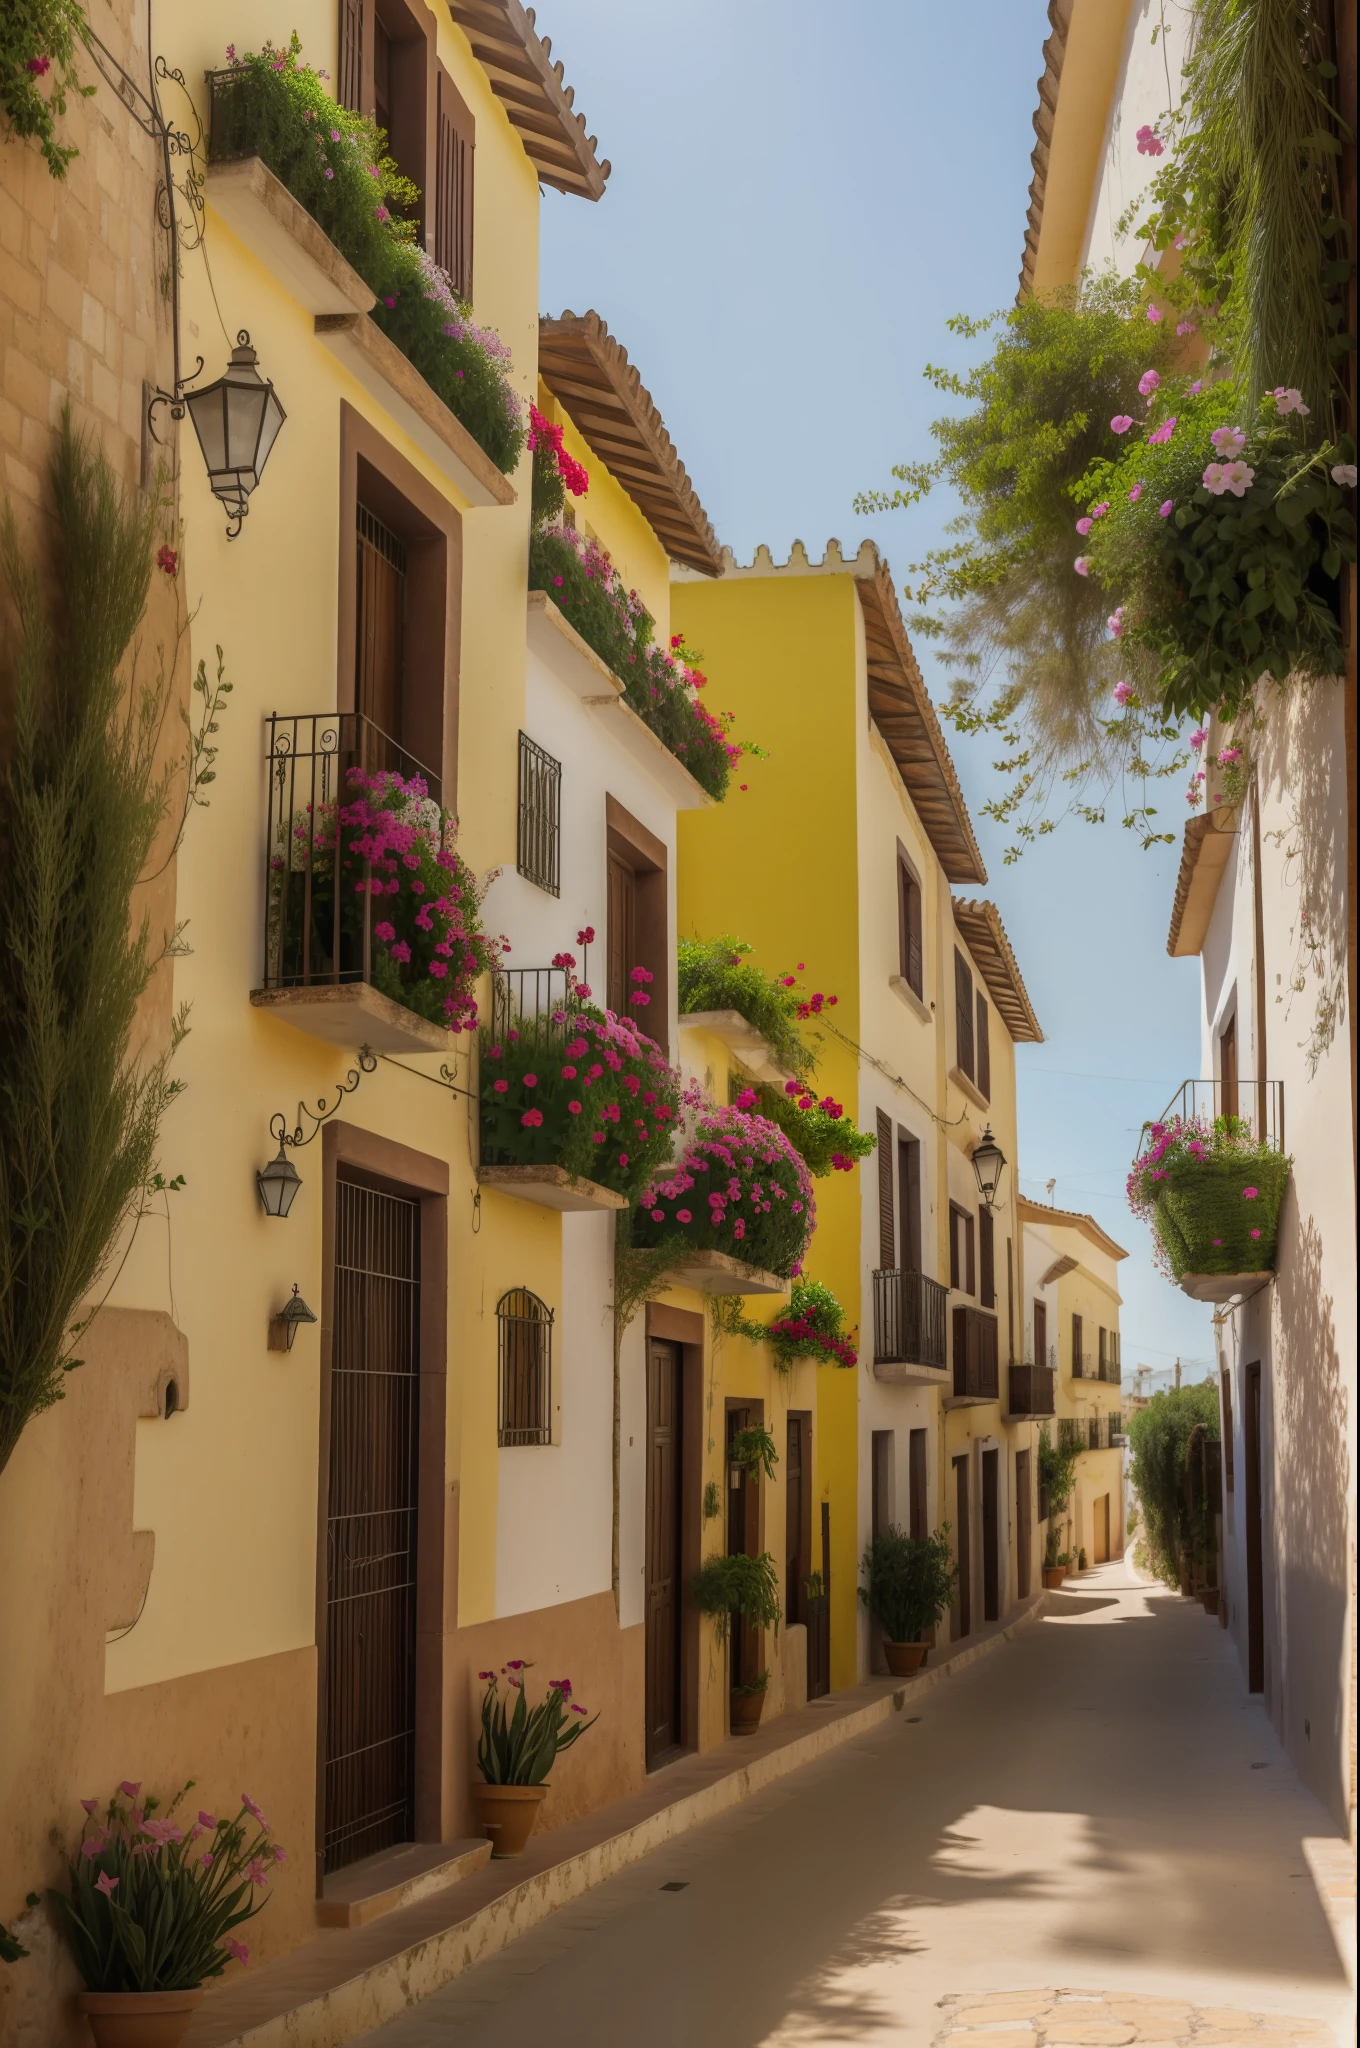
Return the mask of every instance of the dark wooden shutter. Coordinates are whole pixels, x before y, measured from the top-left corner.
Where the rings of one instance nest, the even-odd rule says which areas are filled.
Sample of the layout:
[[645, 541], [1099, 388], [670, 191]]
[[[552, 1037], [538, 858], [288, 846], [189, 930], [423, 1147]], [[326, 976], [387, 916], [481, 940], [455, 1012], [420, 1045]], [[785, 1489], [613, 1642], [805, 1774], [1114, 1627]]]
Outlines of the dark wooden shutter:
[[986, 1098], [990, 1099], [990, 1057], [988, 1004], [980, 991], [976, 999], [976, 1084], [980, 1093]]
[[1083, 1367], [1082, 1354], [1084, 1338], [1083, 1317], [1073, 1313], [1072, 1320], [1072, 1352], [1071, 1375], [1075, 1379], [1083, 1376]]
[[885, 1270], [894, 1268], [896, 1261], [896, 1238], [894, 1204], [893, 1126], [891, 1118], [880, 1109], [876, 1114], [880, 1247], [880, 1267]]
[[1224, 1482], [1228, 1491], [1233, 1491], [1235, 1483], [1235, 1451], [1233, 1431], [1232, 1385], [1230, 1371], [1225, 1367], [1221, 1373], [1221, 1418]]
[[1098, 1365], [1097, 1376], [1101, 1381], [1105, 1380], [1107, 1372], [1107, 1330], [1101, 1326], [1098, 1330]]
[[928, 1528], [927, 1464], [928, 1431], [923, 1429], [911, 1429], [909, 1439], [909, 1533], [914, 1538], [925, 1538]]
[[1045, 1304], [1035, 1300], [1033, 1309], [1034, 1329], [1034, 1357], [1033, 1362], [1036, 1367], [1043, 1367], [1047, 1365], [1047, 1325]]
[[964, 1213], [961, 1220], [965, 1235], [966, 1261], [965, 1291], [971, 1295], [976, 1294], [976, 1264], [974, 1219], [972, 1214]]
[[908, 982], [918, 997], [923, 997], [923, 961], [922, 894], [919, 883], [914, 875], [908, 878], [906, 910], [907, 964], [905, 971]]
[[960, 1290], [962, 1282], [962, 1264], [960, 1250], [960, 1211], [951, 1203], [949, 1211], [949, 1283], [951, 1290]]
[[898, 1138], [898, 1173], [901, 1219], [901, 1266], [904, 1271], [921, 1272], [922, 1244], [920, 1201], [920, 1143], [904, 1136]]
[[961, 953], [956, 948], [955, 955], [956, 1008], [956, 1064], [969, 1079], [973, 1079], [975, 1066], [974, 1037], [973, 989], [971, 972]]
[[438, 90], [433, 258], [448, 275], [456, 293], [469, 304], [473, 296], [473, 205], [475, 129], [473, 115], [447, 73], [441, 68], [438, 74]]
[[356, 709], [393, 740], [403, 741], [404, 632], [407, 595], [407, 549], [404, 540], [361, 504], [357, 508], [356, 533], [357, 559], [356, 588]]
[[364, 16], [366, 0], [340, 0], [339, 19], [339, 48], [338, 99], [343, 106], [354, 112], [363, 112]]
[[608, 858], [607, 1004], [616, 1015], [626, 1019], [632, 1014], [628, 1003], [631, 969], [636, 963], [636, 918], [637, 880], [635, 871], [612, 853]]
[[991, 1212], [984, 1208], [978, 1213], [980, 1274], [980, 1306], [989, 1309], [996, 1307], [994, 1218]]

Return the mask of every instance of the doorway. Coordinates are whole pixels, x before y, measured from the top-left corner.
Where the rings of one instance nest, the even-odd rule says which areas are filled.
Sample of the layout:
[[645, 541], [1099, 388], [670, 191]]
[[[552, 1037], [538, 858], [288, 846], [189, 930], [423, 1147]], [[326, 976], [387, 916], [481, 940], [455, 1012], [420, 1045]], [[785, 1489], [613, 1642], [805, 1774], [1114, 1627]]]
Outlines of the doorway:
[[[754, 1557], [759, 1553], [759, 1489], [747, 1465], [735, 1463], [729, 1455], [727, 1470], [727, 1554]], [[760, 1668], [760, 1633], [750, 1622], [733, 1616], [729, 1634], [729, 1685], [734, 1690], [758, 1678]], [[729, 1447], [738, 1433], [759, 1423], [762, 1419], [759, 1404], [728, 1406], [726, 1418], [726, 1440]]]
[[999, 1452], [995, 1449], [983, 1450], [981, 1460], [984, 1621], [996, 1621], [1000, 1615]]
[[927, 1466], [928, 1448], [928, 1431], [922, 1427], [909, 1432], [909, 1534], [915, 1539], [924, 1539], [928, 1532]]
[[1093, 1501], [1093, 1563], [1100, 1564], [1108, 1562], [1110, 1558], [1110, 1497], [1108, 1493]]
[[804, 1412], [793, 1412], [788, 1415], [785, 1464], [786, 1514], [785, 1571], [785, 1617], [788, 1626], [807, 1622], [807, 1582], [811, 1569], [811, 1414]]
[[1264, 1644], [1263, 1525], [1261, 1430], [1261, 1367], [1259, 1361], [1246, 1365], [1244, 1378], [1245, 1544], [1248, 1645], [1248, 1684], [1250, 1692], [1264, 1692]]
[[1020, 1450], [1016, 1455], [1015, 1488], [1017, 1587], [1017, 1597], [1022, 1600], [1029, 1596], [1031, 1575], [1032, 1509], [1030, 1466], [1031, 1454], [1029, 1450]]
[[952, 1459], [955, 1493], [954, 1555], [958, 1570], [951, 1616], [951, 1636], [957, 1640], [966, 1637], [971, 1632], [971, 1587], [969, 1458], [966, 1454]]
[[323, 1870], [328, 1873], [415, 1836], [416, 1624], [420, 1357], [420, 1203], [339, 1178], [336, 1184], [333, 1347], [331, 1365], [326, 1516], [325, 1729], [323, 1780]]
[[681, 1748], [681, 1622], [682, 1618], [681, 1555], [683, 1384], [680, 1346], [649, 1337], [647, 1377], [647, 1443], [645, 1667], [646, 1716], [645, 1737], [647, 1769], [669, 1760]]
[[830, 1690], [830, 1568], [831, 1554], [830, 1503], [824, 1500], [820, 1503], [819, 1522], [821, 1553], [821, 1564], [815, 1589], [810, 1590], [807, 1606], [807, 1696], [810, 1701], [827, 1695]]

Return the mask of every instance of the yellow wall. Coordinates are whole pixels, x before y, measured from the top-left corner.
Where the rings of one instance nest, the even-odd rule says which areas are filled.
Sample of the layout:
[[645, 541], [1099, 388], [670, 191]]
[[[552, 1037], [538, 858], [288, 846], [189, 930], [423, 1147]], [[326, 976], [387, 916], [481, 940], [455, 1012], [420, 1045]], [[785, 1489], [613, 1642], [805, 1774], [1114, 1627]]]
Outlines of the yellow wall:
[[1077, 278], [1112, 101], [1122, 58], [1131, 0], [1074, 0], [1063, 61], [1044, 194], [1040, 237], [1034, 271], [1034, 289], [1037, 294], [1056, 292], [1073, 284]]
[[609, 554], [626, 587], [636, 590], [656, 622], [655, 638], [664, 645], [670, 630], [670, 601], [669, 558], [648, 521], [602, 459], [579, 432], [548, 388], [540, 383], [537, 404], [546, 417], [563, 428], [565, 449], [586, 468], [590, 484], [585, 498], [568, 498], [579, 531], [590, 531]]

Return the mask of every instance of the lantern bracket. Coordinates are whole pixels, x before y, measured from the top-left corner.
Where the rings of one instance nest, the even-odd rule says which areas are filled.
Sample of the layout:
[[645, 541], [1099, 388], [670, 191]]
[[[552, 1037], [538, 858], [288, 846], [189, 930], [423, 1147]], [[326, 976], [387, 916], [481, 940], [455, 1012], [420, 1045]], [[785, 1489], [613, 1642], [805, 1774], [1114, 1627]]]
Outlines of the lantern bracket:
[[[269, 1127], [271, 1136], [283, 1147], [301, 1148], [311, 1142], [326, 1121], [340, 1109], [346, 1097], [354, 1093], [364, 1075], [375, 1071], [378, 1057], [368, 1045], [363, 1045], [357, 1055], [357, 1065], [338, 1083], [335, 1102], [328, 1104], [326, 1097], [318, 1098], [316, 1112], [299, 1100], [296, 1123], [290, 1128], [283, 1112], [275, 1112], [271, 1117]], [[304, 1133], [304, 1120], [313, 1127]]]

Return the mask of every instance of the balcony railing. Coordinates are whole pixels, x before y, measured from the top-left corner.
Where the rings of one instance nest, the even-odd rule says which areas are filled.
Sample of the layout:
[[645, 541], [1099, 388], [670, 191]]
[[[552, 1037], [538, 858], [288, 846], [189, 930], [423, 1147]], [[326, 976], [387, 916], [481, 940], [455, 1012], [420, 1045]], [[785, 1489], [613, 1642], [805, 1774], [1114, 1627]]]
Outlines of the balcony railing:
[[393, 774], [407, 784], [405, 803], [437, 808], [441, 799], [440, 779], [361, 713], [271, 715], [267, 722], [267, 817], [264, 987], [278, 989], [372, 981], [374, 923], [382, 921], [383, 911], [369, 888], [371, 863], [342, 842], [341, 809], [366, 787], [362, 778]]
[[564, 967], [494, 969], [491, 980], [491, 1003], [488, 1021], [493, 1041], [501, 1040], [512, 1031], [532, 1030], [550, 1046], [565, 1038], [567, 1019], [573, 1008], [572, 992], [577, 985], [574, 976]]
[[961, 1399], [999, 1399], [999, 1361], [998, 1322], [995, 1315], [961, 1304], [953, 1310], [953, 1365], [954, 1397]]
[[905, 1364], [942, 1369], [947, 1366], [946, 1333], [947, 1289], [922, 1273], [901, 1269], [883, 1269], [873, 1272], [875, 1364]]
[[1111, 1438], [1122, 1437], [1122, 1418], [1118, 1411], [1094, 1415], [1060, 1418], [1058, 1422], [1058, 1448], [1065, 1452], [1099, 1451], [1113, 1447]]
[[1048, 1417], [1055, 1414], [1055, 1372], [1049, 1365], [1011, 1364], [1009, 1368], [1009, 1409], [1012, 1416]]
[[1096, 1361], [1089, 1351], [1078, 1352], [1074, 1350], [1071, 1357], [1070, 1374], [1071, 1378], [1094, 1378]]
[[[1175, 1117], [1212, 1124], [1218, 1117], [1233, 1116], [1244, 1126], [1244, 1134], [1278, 1152], [1284, 1152], [1284, 1120], [1283, 1085], [1280, 1081], [1241, 1079], [1235, 1080], [1203, 1079], [1185, 1081], [1158, 1120], [1164, 1123]], [[1149, 1130], [1145, 1127], [1139, 1154], [1150, 1144]]]

